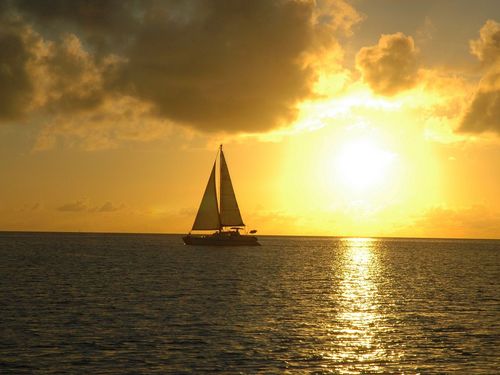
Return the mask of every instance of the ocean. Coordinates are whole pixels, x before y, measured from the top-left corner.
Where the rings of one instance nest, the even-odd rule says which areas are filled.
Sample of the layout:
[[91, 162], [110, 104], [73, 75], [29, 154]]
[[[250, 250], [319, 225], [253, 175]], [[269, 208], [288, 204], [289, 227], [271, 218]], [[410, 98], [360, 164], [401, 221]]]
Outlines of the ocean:
[[310, 373], [364, 374], [383, 373], [427, 374], [432, 373], [495, 374], [500, 368], [500, 240], [372, 239], [300, 237], [260, 237], [261, 247], [220, 248], [184, 246], [180, 235], [23, 233], [0, 233], [0, 373], [5, 374], [44, 374], [77, 373], [93, 374], [156, 373], [167, 374], [214, 373], [240, 374], [273, 373], [281, 374]]

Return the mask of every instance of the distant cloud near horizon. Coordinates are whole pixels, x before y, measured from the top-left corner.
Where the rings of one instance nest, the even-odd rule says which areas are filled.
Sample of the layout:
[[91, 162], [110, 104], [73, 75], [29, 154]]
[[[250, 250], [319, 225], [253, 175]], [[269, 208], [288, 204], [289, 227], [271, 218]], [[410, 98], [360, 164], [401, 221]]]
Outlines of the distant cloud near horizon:
[[58, 207], [57, 206], [57, 210], [63, 212], [95, 212], [99, 213], [108, 212], [113, 212], [118, 211], [124, 208], [124, 204], [118, 205], [118, 206], [109, 201], [107, 201], [103, 204], [99, 206], [95, 206], [91, 205], [88, 201], [84, 200], [78, 200], [73, 202], [67, 203]]
[[379, 40], [377, 45], [361, 48], [356, 57], [356, 66], [361, 72], [364, 80], [375, 93], [387, 96], [392, 96], [400, 92], [411, 88], [416, 85], [418, 77], [418, 61], [417, 57], [418, 53], [413, 38], [399, 32], [394, 34], [382, 35]]
[[87, 211], [89, 208], [88, 203], [84, 201], [78, 200], [78, 201], [67, 203], [58, 207], [57, 208], [58, 211], [67, 212], [76, 212]]
[[123, 208], [123, 204], [119, 206], [115, 206], [114, 204], [109, 201], [107, 201], [97, 210], [100, 212], [112, 212], [117, 211]]
[[297, 103], [313, 95], [312, 86], [316, 78], [314, 68], [307, 64], [307, 57], [331, 48], [340, 48], [335, 42], [335, 35], [348, 33], [352, 25], [362, 18], [345, 0], [334, 0], [317, 3], [310, 1], [231, 0], [177, 1], [156, 2], [152, 1], [31, 1], [15, 0], [0, 7], [0, 19], [6, 27], [0, 34], [0, 48], [6, 52], [0, 58], [0, 99], [5, 99], [0, 106], [0, 121], [10, 121], [34, 114], [50, 117], [97, 111], [117, 98], [131, 97], [152, 109], [148, 115], [206, 132], [259, 132], [287, 124], [295, 119]]
[[418, 228], [427, 236], [431, 236], [440, 237], [442, 232], [450, 233], [449, 236], [461, 237], [480, 238], [495, 238], [500, 224], [500, 212], [496, 212], [487, 207], [478, 205], [476, 206], [457, 208], [453, 209], [439, 206], [431, 208], [421, 214], [411, 227]]

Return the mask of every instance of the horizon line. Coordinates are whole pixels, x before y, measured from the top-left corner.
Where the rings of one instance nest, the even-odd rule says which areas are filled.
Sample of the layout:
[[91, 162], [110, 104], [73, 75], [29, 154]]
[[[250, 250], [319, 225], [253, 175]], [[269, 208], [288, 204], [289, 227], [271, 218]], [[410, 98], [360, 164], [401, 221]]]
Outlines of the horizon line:
[[[322, 238], [326, 238], [341, 239], [345, 238], [354, 239], [397, 239], [420, 240], [459, 240], [500, 241], [500, 238], [486, 238], [464, 237], [422, 237], [400, 236], [369, 236], [347, 235], [321, 235], [299, 234], [258, 234], [259, 237], [299, 237]], [[184, 233], [160, 232], [116, 232], [94, 231], [59, 231], [27, 230], [0, 230], [0, 234], [13, 233], [40, 234], [93, 234], [128, 235], [176, 235], [181, 236], [186, 234]]]

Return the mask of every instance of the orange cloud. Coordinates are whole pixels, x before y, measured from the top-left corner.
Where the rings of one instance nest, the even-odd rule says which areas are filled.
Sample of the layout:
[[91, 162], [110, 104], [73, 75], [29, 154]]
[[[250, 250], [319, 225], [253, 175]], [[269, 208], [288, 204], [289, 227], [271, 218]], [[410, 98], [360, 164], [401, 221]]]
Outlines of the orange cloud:
[[485, 72], [479, 83], [478, 87], [467, 109], [466, 109], [459, 128], [461, 132], [479, 133], [488, 131], [495, 132], [500, 134], [500, 24], [489, 19], [480, 30], [480, 38], [470, 42], [471, 52], [480, 60], [483, 65]]
[[106, 149], [115, 149], [121, 144], [127, 142], [145, 142], [167, 137], [171, 131], [171, 123], [157, 116], [151, 115], [151, 104], [145, 103], [132, 97], [121, 96], [119, 97], [108, 97], [96, 108], [91, 111], [78, 111], [70, 115], [64, 113], [54, 115], [49, 118], [37, 137], [33, 151], [43, 151], [52, 149], [58, 146], [81, 149], [91, 151]]
[[363, 47], [356, 56], [356, 66], [361, 72], [364, 80], [375, 93], [388, 96], [392, 96], [400, 92], [411, 88], [416, 85], [418, 77], [418, 51], [411, 36], [407, 36], [400, 32], [388, 35], [382, 35], [377, 45], [368, 47]]
[[500, 24], [492, 20], [487, 20], [485, 24], [481, 29], [479, 39], [470, 41], [470, 49], [472, 54], [476, 56], [479, 60], [485, 64], [495, 64], [500, 56]]

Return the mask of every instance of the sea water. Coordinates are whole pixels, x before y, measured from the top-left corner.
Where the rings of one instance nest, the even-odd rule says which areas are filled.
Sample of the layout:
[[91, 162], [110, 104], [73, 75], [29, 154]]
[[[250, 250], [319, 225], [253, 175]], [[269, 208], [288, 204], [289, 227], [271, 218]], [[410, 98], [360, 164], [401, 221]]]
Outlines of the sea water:
[[31, 373], [117, 373], [337, 373], [341, 374], [372, 373], [498, 373], [500, 366], [500, 241], [472, 240], [370, 239], [332, 238], [260, 237], [261, 247], [218, 248], [184, 246], [180, 236], [161, 235], [0, 233], [0, 373]]

